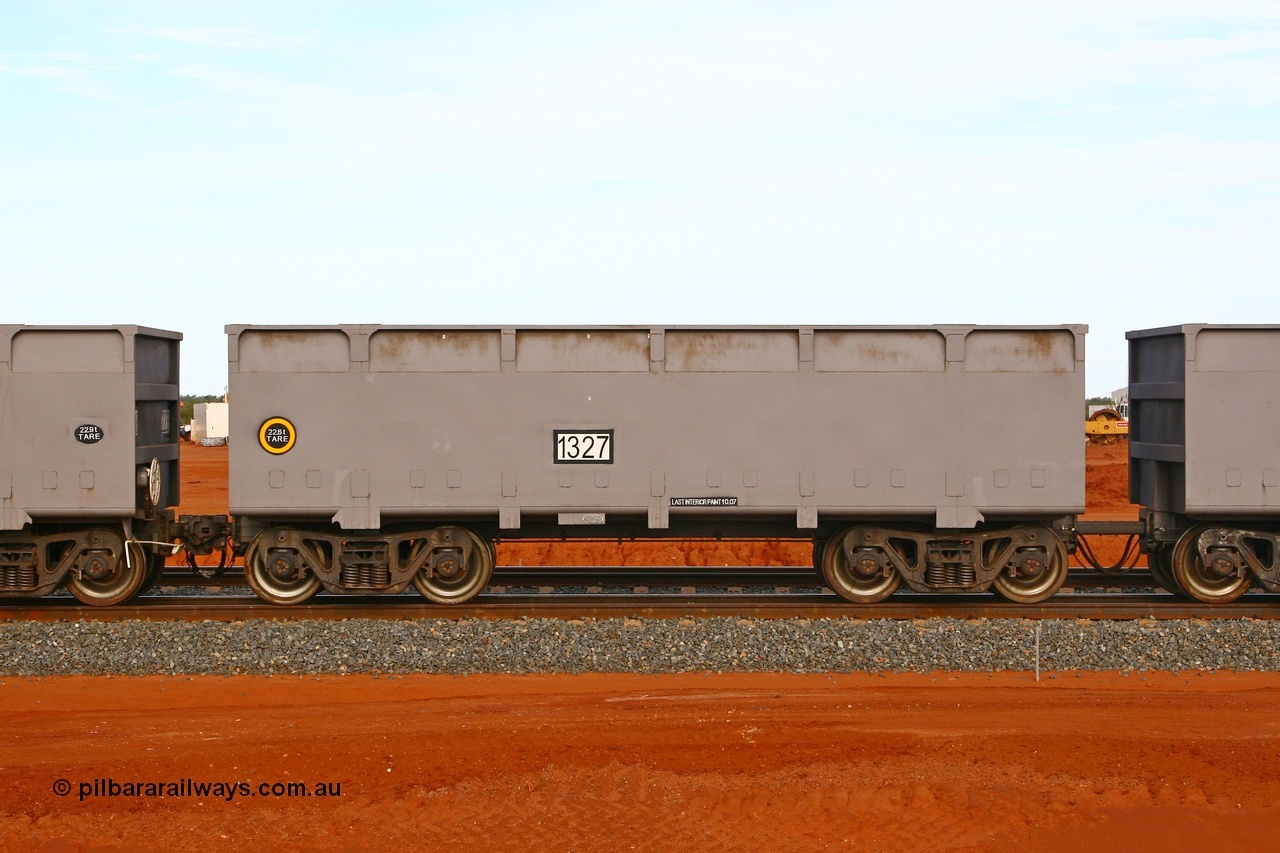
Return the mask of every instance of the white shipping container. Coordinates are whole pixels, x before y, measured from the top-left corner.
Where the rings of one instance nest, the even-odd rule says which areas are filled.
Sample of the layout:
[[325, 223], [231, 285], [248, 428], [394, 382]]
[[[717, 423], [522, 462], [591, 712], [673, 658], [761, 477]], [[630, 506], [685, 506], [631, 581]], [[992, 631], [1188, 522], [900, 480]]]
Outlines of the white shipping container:
[[229, 435], [229, 407], [227, 403], [196, 403], [194, 409], [191, 440], [198, 443], [207, 438], [226, 440]]

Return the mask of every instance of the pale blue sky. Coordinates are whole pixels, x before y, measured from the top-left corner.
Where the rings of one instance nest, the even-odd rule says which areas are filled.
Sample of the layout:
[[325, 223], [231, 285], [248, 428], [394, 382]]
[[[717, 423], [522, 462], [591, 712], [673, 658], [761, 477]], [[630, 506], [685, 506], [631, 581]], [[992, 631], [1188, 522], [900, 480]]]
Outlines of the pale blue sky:
[[225, 383], [224, 323], [731, 324], [1088, 323], [1090, 394], [1125, 384], [1125, 330], [1186, 322], [1280, 322], [1280, 2], [1161, 0], [1036, 2], [369, 2], [0, 2], [0, 270], [6, 323], [145, 323], [185, 332], [183, 392], [218, 393]]

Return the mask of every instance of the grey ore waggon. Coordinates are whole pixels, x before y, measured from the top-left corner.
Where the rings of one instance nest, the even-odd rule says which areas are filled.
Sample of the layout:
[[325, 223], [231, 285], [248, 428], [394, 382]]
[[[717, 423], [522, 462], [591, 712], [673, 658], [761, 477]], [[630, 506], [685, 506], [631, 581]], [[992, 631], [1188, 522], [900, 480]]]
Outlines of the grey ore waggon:
[[230, 519], [173, 515], [179, 497], [177, 408], [180, 333], [134, 326], [0, 325], [0, 596], [43, 596], [64, 585], [83, 602], [102, 606], [126, 601], [155, 582], [169, 553], [208, 554], [232, 543], [257, 594], [279, 604], [301, 603], [322, 588], [334, 593], [402, 591], [411, 583], [433, 603], [460, 603], [476, 595], [491, 577], [497, 540], [525, 538], [766, 537], [812, 539], [815, 564], [832, 590], [852, 602], [877, 602], [904, 583], [916, 591], [997, 592], [1017, 602], [1040, 602], [1060, 588], [1081, 533], [1127, 533], [1139, 538], [1156, 582], [1172, 592], [1210, 603], [1232, 601], [1254, 585], [1280, 593], [1280, 325], [1188, 325], [1130, 332], [1130, 489], [1140, 522], [1076, 522], [1084, 504], [1084, 326], [720, 327], [616, 327], [228, 326], [231, 401]]
[[1141, 507], [1144, 546], [1153, 577], [1167, 590], [1209, 603], [1234, 601], [1255, 582], [1269, 592], [1280, 592], [1280, 325], [1206, 325], [1196, 324], [1129, 332], [1130, 460], [1130, 500]]
[[41, 596], [65, 585], [78, 600], [93, 605], [117, 604], [131, 598], [157, 579], [177, 533], [170, 507], [178, 502], [178, 419], [179, 333], [135, 326], [42, 326], [0, 325], [0, 596]]
[[[230, 509], [250, 584], [259, 596], [282, 605], [303, 602], [322, 588], [332, 593], [399, 592], [412, 584], [433, 603], [459, 603], [474, 597], [490, 580], [497, 540], [522, 538], [805, 537], [815, 543], [815, 562], [833, 591], [850, 601], [875, 602], [904, 584], [917, 591], [994, 592], [1017, 602], [1036, 602], [1051, 596], [1064, 582], [1076, 515], [1084, 509], [1084, 441], [1081, 433], [1086, 326], [585, 327], [257, 326], [229, 325]], [[87, 419], [67, 412], [63, 427]]]

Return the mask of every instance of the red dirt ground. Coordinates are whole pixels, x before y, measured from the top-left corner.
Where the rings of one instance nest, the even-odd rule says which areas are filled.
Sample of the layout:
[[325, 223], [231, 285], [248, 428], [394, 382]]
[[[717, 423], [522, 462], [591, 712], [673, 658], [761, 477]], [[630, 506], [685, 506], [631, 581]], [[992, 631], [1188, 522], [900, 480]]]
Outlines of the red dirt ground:
[[[1280, 787], [1280, 675], [1067, 673], [1035, 683], [1031, 674], [932, 675], [639, 675], [55, 678], [0, 680], [0, 727], [4, 743], [0, 781], [0, 846], [5, 849], [542, 850], [851, 850], [1088, 851], [1120, 849], [1177, 851], [1273, 849]], [[325, 786], [326, 797], [273, 797], [259, 785], [290, 782]], [[193, 794], [193, 783], [220, 783], [237, 794]]]
[[[1272, 849], [1280, 805], [1280, 674], [1138, 673], [973, 674], [670, 675], [18, 678], [0, 679], [0, 849], [377, 849], [620, 850], [806, 850], [810, 849], [1010, 851]], [[225, 450], [184, 446], [184, 512], [225, 512]], [[1123, 512], [1122, 446], [1090, 450], [1090, 517]], [[324, 784], [331, 797], [284, 798], [258, 794], [260, 784]], [[744, 552], [664, 550], [670, 560], [739, 562]], [[193, 783], [245, 784], [235, 795], [190, 793]], [[148, 785], [181, 785], [164, 797], [146, 796]], [[792, 562], [786, 551], [762, 551], [767, 561]], [[659, 561], [630, 552], [617, 560]]]

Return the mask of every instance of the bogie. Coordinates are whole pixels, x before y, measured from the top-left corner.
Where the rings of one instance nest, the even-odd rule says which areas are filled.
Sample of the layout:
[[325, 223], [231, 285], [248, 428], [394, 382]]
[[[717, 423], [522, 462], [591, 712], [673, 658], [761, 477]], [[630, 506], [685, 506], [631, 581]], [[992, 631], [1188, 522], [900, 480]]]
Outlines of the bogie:
[[461, 604], [477, 596], [489, 582], [496, 559], [492, 542], [464, 527], [452, 525], [348, 534], [332, 529], [279, 525], [267, 528], [255, 536], [245, 555], [246, 576], [253, 591], [268, 602], [287, 605], [304, 603], [322, 589], [335, 595], [400, 593], [411, 584], [426, 598], [436, 604]]
[[126, 542], [120, 533], [107, 528], [92, 529], [85, 534], [83, 546], [78, 551], [66, 582], [67, 589], [82, 603], [94, 606], [110, 606], [128, 601], [142, 590], [151, 567], [147, 554], [134, 542]]
[[1219, 544], [1219, 529], [1208, 525], [1201, 525], [1187, 530], [1179, 539], [1173, 549], [1171, 563], [1173, 578], [1181, 591], [1193, 599], [1207, 603], [1225, 603], [1237, 600], [1251, 586], [1251, 575], [1237, 549], [1224, 547]]
[[1028, 604], [1044, 601], [1060, 589], [1067, 575], [1067, 553], [1064, 543], [1050, 528], [1028, 525], [977, 531], [929, 531], [857, 525], [831, 538], [823, 551], [821, 571], [829, 587], [844, 599], [864, 604], [884, 600], [904, 582], [914, 591], [940, 593], [993, 591], [1008, 600]]

